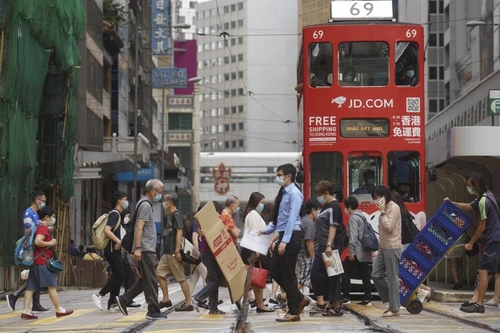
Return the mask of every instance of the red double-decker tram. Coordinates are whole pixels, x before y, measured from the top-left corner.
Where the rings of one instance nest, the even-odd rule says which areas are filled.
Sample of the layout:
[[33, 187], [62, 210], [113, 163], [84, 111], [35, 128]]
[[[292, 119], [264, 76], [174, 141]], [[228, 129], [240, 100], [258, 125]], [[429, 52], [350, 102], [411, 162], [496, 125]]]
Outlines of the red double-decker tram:
[[[417, 226], [421, 228], [425, 223], [425, 154], [424, 61], [424, 28], [420, 25], [374, 19], [367, 15], [362, 20], [353, 15], [352, 5], [360, 16], [371, 8], [375, 13], [378, 5], [388, 1], [370, 2], [335, 1], [346, 10], [350, 10], [345, 20], [305, 27], [302, 34], [303, 42], [298, 66], [299, 120], [303, 150], [302, 163], [304, 174], [303, 190], [306, 199], [315, 197], [314, 186], [321, 180], [328, 180], [333, 184], [337, 198], [355, 195], [360, 203], [360, 207], [368, 216], [370, 221], [376, 221], [379, 213], [371, 197], [371, 189], [376, 185], [382, 184], [402, 194], [408, 208], [416, 217]], [[373, 223], [376, 230], [378, 223]]]

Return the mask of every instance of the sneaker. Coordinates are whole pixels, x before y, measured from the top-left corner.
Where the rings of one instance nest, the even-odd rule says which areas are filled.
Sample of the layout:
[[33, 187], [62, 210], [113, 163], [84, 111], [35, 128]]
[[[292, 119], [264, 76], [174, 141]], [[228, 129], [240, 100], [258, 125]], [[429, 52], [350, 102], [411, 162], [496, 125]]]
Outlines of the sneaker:
[[344, 298], [342, 300], [342, 304], [343, 304], [347, 305], [351, 303], [352, 302], [348, 299]]
[[171, 306], [173, 305], [171, 301], [172, 300], [167, 300], [169, 301], [163, 301], [159, 302], [159, 307], [160, 309], [165, 308], [173, 307]]
[[[11, 311], [15, 311], [15, 306], [17, 301], [17, 297], [14, 294], [10, 294], [6, 296], [8, 306]], [[29, 318], [25, 318], [23, 319], [27, 319]]]
[[151, 320], [163, 320], [167, 319], [167, 315], [164, 314], [160, 312], [147, 312], [145, 318]]
[[462, 306], [459, 310], [467, 313], [485, 313], [485, 310], [484, 305], [480, 305], [476, 303], [474, 303], [468, 306]]
[[417, 295], [417, 299], [422, 303], [424, 303], [424, 302], [429, 294], [430, 292], [430, 291], [423, 289], [421, 289], [420, 294]]
[[93, 294], [92, 297], [92, 299], [96, 307], [101, 311], [103, 311], [102, 301], [102, 297], [97, 294]]
[[108, 309], [109, 312], [111, 313], [115, 313], [120, 312], [120, 310], [116, 304], [114, 305], [109, 308]]
[[45, 308], [39, 304], [37, 305], [33, 305], [32, 309], [32, 313], [40, 314], [41, 313], [48, 313], [52, 311], [48, 308]]
[[121, 296], [116, 296], [116, 298], [117, 304], [119, 308], [123, 315], [127, 316], [128, 314], [127, 306], [125, 301], [123, 297]]
[[371, 301], [362, 300], [364, 301], [356, 303], [357, 305], [364, 306], [372, 306], [372, 305]]
[[192, 305], [195, 311], [199, 313], [199, 302], [192, 297], [191, 300]]
[[193, 311], [194, 309], [193, 305], [188, 305], [185, 303], [184, 303], [180, 306], [175, 308], [175, 311], [178, 312], [184, 312]]
[[472, 302], [468, 301], [463, 303], [462, 302], [461, 307], [467, 307], [471, 305], [475, 304], [475, 302]]
[[489, 301], [484, 303], [484, 305], [493, 307], [497, 307], [499, 306], [499, 302], [495, 302], [491, 300]]

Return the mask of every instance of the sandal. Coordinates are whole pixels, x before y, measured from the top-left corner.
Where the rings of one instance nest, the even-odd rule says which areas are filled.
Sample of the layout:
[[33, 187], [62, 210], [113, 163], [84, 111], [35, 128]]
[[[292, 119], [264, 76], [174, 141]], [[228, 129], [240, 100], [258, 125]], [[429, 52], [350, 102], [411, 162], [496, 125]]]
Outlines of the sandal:
[[394, 312], [390, 311], [386, 312], [384, 312], [383, 317], [395, 317], [400, 315], [399, 311]]
[[322, 314], [322, 316], [328, 317], [331, 316], [342, 316], [343, 314], [343, 312], [341, 308], [327, 308]]

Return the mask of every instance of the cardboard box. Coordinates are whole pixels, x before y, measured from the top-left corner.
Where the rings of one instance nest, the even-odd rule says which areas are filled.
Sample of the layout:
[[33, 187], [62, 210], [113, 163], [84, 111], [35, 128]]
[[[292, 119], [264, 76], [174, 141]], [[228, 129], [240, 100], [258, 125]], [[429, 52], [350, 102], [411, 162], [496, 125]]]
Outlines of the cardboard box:
[[224, 276], [227, 281], [232, 303], [236, 302], [244, 295], [244, 288], [247, 272], [236, 246], [233, 242], [229, 233], [220, 219], [213, 202], [209, 202], [194, 216], [205, 233], [205, 238]]

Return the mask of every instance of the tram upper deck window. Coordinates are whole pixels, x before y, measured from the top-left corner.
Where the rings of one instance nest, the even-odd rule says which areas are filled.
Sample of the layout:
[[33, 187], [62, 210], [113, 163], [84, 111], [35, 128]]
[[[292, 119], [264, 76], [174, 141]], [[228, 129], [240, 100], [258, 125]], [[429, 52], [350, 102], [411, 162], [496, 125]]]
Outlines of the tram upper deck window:
[[331, 43], [325, 42], [320, 43], [313, 43], [309, 45], [309, 85], [312, 87], [327, 87], [332, 85], [333, 79], [333, 48]]
[[395, 81], [397, 85], [402, 86], [414, 86], [418, 85], [419, 81], [418, 74], [418, 63], [419, 47], [416, 42], [397, 42], [395, 50]]
[[339, 84], [342, 86], [384, 86], [388, 85], [389, 77], [389, 44], [385, 42], [344, 42], [339, 45], [338, 54], [339, 64]]

